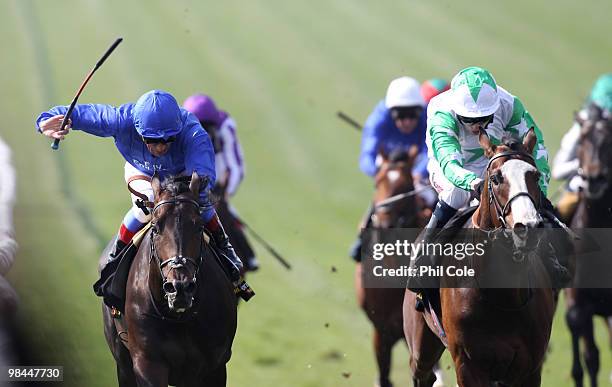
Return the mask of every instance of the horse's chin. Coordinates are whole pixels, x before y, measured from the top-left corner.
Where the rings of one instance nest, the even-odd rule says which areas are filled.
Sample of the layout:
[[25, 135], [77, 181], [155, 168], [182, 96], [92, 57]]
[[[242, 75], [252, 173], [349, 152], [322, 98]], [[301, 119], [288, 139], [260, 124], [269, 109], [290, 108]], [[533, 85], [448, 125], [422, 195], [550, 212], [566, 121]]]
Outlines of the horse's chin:
[[176, 297], [176, 295], [167, 295], [167, 300], [168, 308], [171, 312], [175, 313], [180, 314], [184, 313], [190, 310], [193, 304], [193, 297], [189, 296], [190, 297]]
[[507, 237], [511, 238], [513, 246], [512, 248], [513, 252], [512, 257], [515, 262], [521, 262], [537, 247], [539, 240], [539, 234], [531, 227], [527, 228], [521, 228], [519, 232], [513, 228], [509, 230], [506, 234]]

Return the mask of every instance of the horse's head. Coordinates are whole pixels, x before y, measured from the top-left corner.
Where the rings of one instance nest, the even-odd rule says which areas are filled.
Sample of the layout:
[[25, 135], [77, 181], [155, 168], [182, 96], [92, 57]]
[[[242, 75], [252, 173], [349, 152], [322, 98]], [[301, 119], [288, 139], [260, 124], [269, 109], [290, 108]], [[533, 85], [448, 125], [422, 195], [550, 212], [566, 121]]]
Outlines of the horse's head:
[[159, 266], [162, 282], [162, 291], [171, 311], [178, 313], [184, 312], [191, 308], [197, 289], [197, 278], [203, 252], [203, 222], [200, 215], [198, 199], [201, 181], [198, 175], [194, 171], [190, 182], [188, 177], [176, 177], [167, 179], [163, 184], [155, 175], [152, 180], [152, 185], [154, 192], [154, 205], [152, 216], [151, 256], [153, 263]]
[[609, 187], [609, 183], [612, 179], [612, 120], [603, 116], [603, 111], [595, 105], [591, 105], [588, 110], [587, 119], [575, 118], [581, 126], [580, 138], [578, 148], [579, 170], [579, 174], [583, 177], [584, 181], [583, 191], [585, 196], [590, 199], [600, 199]]
[[538, 182], [541, 173], [537, 170], [532, 154], [537, 140], [533, 127], [526, 134], [522, 143], [517, 141], [506, 141], [497, 146], [492, 143], [484, 130], [480, 132], [479, 141], [489, 161], [486, 171], [484, 186], [481, 196], [481, 209], [483, 204], [489, 207], [488, 210], [480, 213], [481, 226], [512, 228], [516, 236], [526, 236], [528, 228], [538, 227], [542, 223], [542, 218], [539, 213], [541, 194]]
[[413, 146], [409, 150], [401, 149], [397, 149], [393, 151], [388, 155], [381, 151], [379, 155], [382, 159], [381, 167], [375, 177], [376, 191], [374, 197], [373, 223], [375, 227], [381, 228], [402, 227], [407, 227], [412, 226], [416, 219], [416, 211], [413, 194], [414, 187], [411, 170], [418, 153], [418, 146]]

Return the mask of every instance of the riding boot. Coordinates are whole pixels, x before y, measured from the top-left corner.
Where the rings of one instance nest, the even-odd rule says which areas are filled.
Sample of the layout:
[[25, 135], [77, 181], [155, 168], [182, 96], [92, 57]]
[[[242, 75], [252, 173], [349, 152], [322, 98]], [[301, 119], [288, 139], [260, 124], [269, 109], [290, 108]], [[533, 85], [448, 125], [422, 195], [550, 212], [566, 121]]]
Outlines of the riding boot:
[[127, 244], [117, 237], [115, 241], [115, 243], [111, 252], [110, 251], [108, 262], [110, 262], [116, 260], [127, 245]]
[[116, 260], [130, 243], [137, 232], [141, 230], [145, 225], [145, 223], [141, 222], [136, 216], [133, 209], [130, 209], [125, 216], [117, 234], [114, 245], [109, 256], [108, 263]]
[[231, 281], [234, 286], [234, 292], [244, 300], [247, 301], [255, 295], [254, 291], [250, 287], [242, 277], [241, 272], [243, 265], [240, 259], [235, 252], [224, 229], [215, 213], [209, 222], [206, 226], [206, 229], [209, 233], [221, 257], [221, 262]]
[[[410, 276], [407, 285], [408, 289], [416, 293], [416, 303], [415, 308], [419, 311], [424, 311], [424, 299], [426, 295], [426, 290], [430, 288], [439, 288], [438, 277], [426, 276], [421, 277], [419, 274], [422, 267], [432, 267], [436, 258], [422, 253], [414, 259], [412, 267], [414, 275]], [[456, 213], [458, 211], [441, 200], [439, 200], [435, 208], [430, 220], [425, 229], [421, 241], [423, 247], [434, 241], [439, 232]]]
[[[571, 248], [572, 243], [567, 239], [571, 237], [564, 232], [561, 234], [561, 227], [556, 219], [558, 215], [549, 199], [542, 193], [541, 196], [541, 204], [545, 218], [550, 219], [550, 225], [559, 232], [554, 234], [556, 238], [553, 238], [553, 242], [549, 245], [549, 250], [544, 256], [542, 261], [551, 279], [553, 287], [557, 289], [565, 287], [572, 281], [572, 277], [569, 271], [560, 261], [557, 253]], [[564, 262], [568, 261], [564, 258]]]
[[110, 252], [104, 265], [101, 269], [100, 274], [100, 278], [94, 283], [93, 287], [94, 291], [97, 295], [101, 297], [105, 297], [105, 293], [106, 283], [115, 273], [121, 261], [119, 259], [126, 248], [128, 244], [124, 242], [117, 236], [115, 240], [114, 244]]
[[349, 256], [356, 262], [361, 262], [362, 237], [362, 232], [361, 234], [360, 232], [358, 236], [351, 246], [349, 252]]
[[361, 262], [361, 253], [363, 242], [363, 237], [364, 229], [371, 227], [372, 223], [372, 216], [374, 211], [374, 207], [371, 202], [360, 223], [360, 230], [358, 235], [356, 239], [351, 246], [349, 250], [349, 256], [356, 262]]
[[257, 271], [259, 268], [259, 262], [251, 245], [248, 240], [244, 231], [244, 227], [239, 219], [233, 218], [234, 223], [233, 232], [230, 234], [233, 242], [236, 247], [235, 250], [241, 251], [244, 259], [244, 266], [247, 271]]
[[546, 269], [551, 280], [552, 286], [553, 288], [560, 289], [565, 287], [572, 281], [572, 277], [567, 268], [562, 265], [559, 261], [555, 250], [553, 246], [549, 244], [549, 251], [544, 254], [542, 262]]

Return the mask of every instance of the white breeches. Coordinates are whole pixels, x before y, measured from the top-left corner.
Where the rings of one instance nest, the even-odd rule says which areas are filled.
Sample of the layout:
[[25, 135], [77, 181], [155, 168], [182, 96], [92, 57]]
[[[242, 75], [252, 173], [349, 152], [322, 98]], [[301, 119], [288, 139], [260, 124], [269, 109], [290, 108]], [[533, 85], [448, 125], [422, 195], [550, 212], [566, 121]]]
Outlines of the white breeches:
[[[460, 209], [468, 205], [470, 197], [470, 192], [454, 185], [445, 177], [439, 164], [435, 159], [430, 159], [427, 168], [429, 172], [430, 180], [431, 184], [438, 193], [438, 199], [443, 201], [454, 209]], [[476, 164], [470, 164], [464, 165], [464, 168], [472, 172], [476, 173], [479, 177], [483, 177], [487, 164], [486, 159], [485, 162]]]

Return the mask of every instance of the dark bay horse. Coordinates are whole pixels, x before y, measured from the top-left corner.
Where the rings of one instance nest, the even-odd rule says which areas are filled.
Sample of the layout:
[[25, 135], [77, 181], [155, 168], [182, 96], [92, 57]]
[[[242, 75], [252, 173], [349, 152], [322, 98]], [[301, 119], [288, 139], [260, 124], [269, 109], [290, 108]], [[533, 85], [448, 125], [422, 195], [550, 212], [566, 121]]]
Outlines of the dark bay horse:
[[[415, 228], [424, 226], [427, 216], [421, 213], [426, 210], [422, 205], [417, 205], [418, 200], [412, 178], [412, 168], [419, 149], [414, 147], [409, 150], [396, 150], [387, 155], [383, 153], [378, 153], [383, 161], [375, 179], [376, 189], [373, 200], [372, 225], [375, 229], [404, 228]], [[375, 385], [382, 387], [392, 386], [390, 379], [391, 355], [392, 349], [397, 342], [404, 338], [403, 327], [402, 306], [404, 294], [403, 288], [365, 288], [362, 283], [362, 264], [358, 263], [356, 268], [355, 283], [358, 303], [373, 325], [373, 344], [377, 362], [379, 374]]]
[[[542, 365], [550, 336], [555, 305], [554, 290], [548, 286], [552, 283], [542, 262], [537, 255], [526, 253], [516, 260], [491, 254], [488, 248], [484, 254], [472, 256], [463, 263], [484, 272], [495, 263], [505, 269], [502, 273], [518, 272], [523, 275], [510, 278], [517, 288], [465, 287], [459, 278], [442, 277], [440, 291], [441, 321], [446, 333], [443, 337], [432, 314], [414, 311], [415, 295], [407, 289], [404, 302], [404, 328], [410, 351], [415, 386], [431, 386], [433, 382], [431, 369], [443, 352], [446, 343], [454, 363], [458, 386], [466, 387], [488, 387], [495, 384], [507, 386], [540, 386]], [[479, 142], [489, 160], [484, 179], [485, 183], [478, 208], [465, 227], [485, 237], [494, 232], [510, 233], [510, 241], [518, 240], [519, 246], [526, 242], [527, 230], [539, 226], [543, 220], [538, 211], [540, 204], [539, 174], [531, 155], [536, 142], [536, 136], [532, 128], [526, 135], [522, 143], [508, 142], [495, 146], [483, 130], [480, 134]], [[447, 266], [458, 263], [454, 257], [446, 256], [443, 261]], [[545, 286], [531, 287], [523, 278], [529, 278]]]
[[[612, 228], [612, 120], [604, 117], [601, 109], [594, 105], [589, 108], [586, 120], [576, 119], [582, 125], [578, 149], [579, 171], [585, 183], [579, 194], [579, 203], [572, 221], [571, 226], [576, 229], [593, 228]], [[612, 289], [580, 288], [566, 289], [566, 321], [571, 332], [573, 360], [572, 365], [572, 375], [576, 386], [583, 387], [583, 372], [580, 353], [580, 338], [584, 344], [584, 362], [588, 371], [591, 386], [597, 386], [597, 375], [599, 368], [599, 351], [595, 342], [593, 316], [605, 317], [609, 325], [612, 314]], [[586, 263], [577, 258], [576, 263], [576, 272]], [[612, 337], [609, 344], [612, 349]]]
[[[119, 386], [154, 386], [165, 387], [169, 384], [186, 387], [197, 386], [226, 386], [226, 365], [231, 355], [231, 349], [237, 326], [236, 306], [237, 300], [230, 282], [203, 236], [203, 222], [200, 216], [198, 200], [200, 183], [200, 178], [194, 173], [189, 184], [184, 177], [168, 179], [163, 185], [156, 176], [152, 180], [155, 200], [152, 212], [152, 227], [142, 241], [131, 267], [127, 285], [125, 310], [120, 321], [116, 321], [111, 315], [109, 308], [103, 305], [104, 330], [107, 342], [116, 361]], [[100, 259], [101, 264], [107, 259], [108, 247]]]

